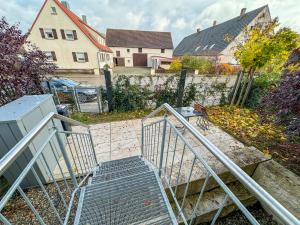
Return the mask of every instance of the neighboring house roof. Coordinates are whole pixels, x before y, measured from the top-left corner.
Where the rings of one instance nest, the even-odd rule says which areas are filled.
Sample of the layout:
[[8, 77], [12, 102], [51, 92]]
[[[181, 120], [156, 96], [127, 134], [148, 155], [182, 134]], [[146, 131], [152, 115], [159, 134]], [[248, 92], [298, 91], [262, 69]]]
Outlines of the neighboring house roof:
[[199, 32], [197, 32], [186, 37], [181, 41], [175, 49], [173, 54], [174, 56], [191, 55], [197, 55], [214, 56], [218, 54], [222, 51], [228, 46], [231, 41], [228, 38], [232, 40], [240, 34], [243, 29], [257, 17], [260, 12], [262, 12], [267, 5], [259, 8], [244, 14], [244, 15], [236, 17], [227, 21], [208, 28]]
[[[72, 21], [83, 33], [97, 48], [103, 51], [108, 52], [112, 52], [110, 48], [107, 46], [100, 44], [92, 35], [88, 30], [86, 27], [88, 27], [94, 31], [98, 34], [103, 37], [101, 34], [87, 24], [82, 21], [79, 17], [70, 10], [64, 6], [61, 2], [57, 0], [53, 0], [58, 6]], [[39, 12], [32, 25], [29, 31], [30, 32], [35, 24], [38, 18], [46, 4], [48, 0], [45, 0], [45, 1]]]
[[173, 44], [171, 34], [170, 32], [145, 31], [135, 30], [112, 29], [107, 29], [106, 34], [106, 44], [110, 47], [132, 47], [141, 48], [164, 49], [173, 49]]

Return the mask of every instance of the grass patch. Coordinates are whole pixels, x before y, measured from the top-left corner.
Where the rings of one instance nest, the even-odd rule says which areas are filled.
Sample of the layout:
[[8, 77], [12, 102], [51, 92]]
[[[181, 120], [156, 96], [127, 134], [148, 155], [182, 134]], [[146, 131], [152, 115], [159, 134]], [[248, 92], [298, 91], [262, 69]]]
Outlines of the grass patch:
[[86, 113], [75, 112], [71, 114], [71, 118], [78, 121], [88, 124], [102, 123], [118, 121], [134, 119], [139, 119], [144, 117], [148, 115], [153, 110], [149, 109], [150, 110], [141, 110], [126, 112], [109, 112], [100, 114], [96, 114]]

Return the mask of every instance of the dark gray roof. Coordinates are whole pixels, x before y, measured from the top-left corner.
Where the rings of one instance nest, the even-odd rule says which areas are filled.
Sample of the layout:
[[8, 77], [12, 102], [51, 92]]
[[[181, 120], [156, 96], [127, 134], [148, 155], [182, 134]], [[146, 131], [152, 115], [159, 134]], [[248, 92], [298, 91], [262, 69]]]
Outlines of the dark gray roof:
[[181, 41], [175, 49], [173, 54], [174, 56], [191, 55], [206, 55], [211, 56], [216, 55], [225, 49], [231, 41], [226, 40], [226, 36], [230, 38], [235, 38], [242, 30], [246, 26], [266, 7], [269, 7], [266, 5], [264, 6], [244, 14], [243, 16], [239, 16], [214, 26], [208, 28], [199, 32], [197, 32], [186, 37]]
[[107, 29], [106, 34], [106, 45], [110, 47], [129, 47], [142, 48], [165, 49], [173, 49], [173, 44], [171, 34], [170, 32], [145, 31], [137, 30], [110, 29]]

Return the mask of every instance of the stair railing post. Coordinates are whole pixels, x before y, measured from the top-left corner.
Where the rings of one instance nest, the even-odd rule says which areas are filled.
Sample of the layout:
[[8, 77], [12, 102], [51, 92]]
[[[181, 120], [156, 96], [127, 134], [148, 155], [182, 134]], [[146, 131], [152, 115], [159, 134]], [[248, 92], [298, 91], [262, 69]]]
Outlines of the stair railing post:
[[159, 175], [161, 178], [161, 173], [163, 161], [164, 152], [165, 140], [166, 135], [167, 119], [167, 114], [165, 114], [164, 117], [163, 131], [162, 135], [161, 150], [160, 156], [159, 169]]
[[[72, 169], [72, 167], [68, 157], [68, 155], [65, 148], [64, 144], [60, 135], [54, 123], [54, 121], [52, 121], [54, 126], [55, 131], [56, 130], [55, 134], [61, 151], [65, 162], [71, 178], [75, 188], [79, 188], [78, 183]], [[71, 152], [71, 149], [70, 150]]]
[[144, 152], [144, 125], [142, 121], [141, 127], [142, 131], [141, 142], [141, 155], [143, 158]]
[[90, 140], [91, 144], [90, 142], [91, 145], [94, 158], [94, 159], [96, 163], [97, 166], [98, 164], [98, 163], [96, 155], [93, 141], [90, 129], [89, 127], [88, 130]]

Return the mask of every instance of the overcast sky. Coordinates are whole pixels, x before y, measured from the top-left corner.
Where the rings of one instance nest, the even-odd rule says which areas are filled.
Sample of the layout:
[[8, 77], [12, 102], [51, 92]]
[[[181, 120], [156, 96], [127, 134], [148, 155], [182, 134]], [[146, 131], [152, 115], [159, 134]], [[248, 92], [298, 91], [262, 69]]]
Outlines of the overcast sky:
[[[300, 33], [300, 9], [299, 0], [68, 0], [72, 11], [78, 15], [87, 14], [88, 23], [104, 34], [107, 28], [139, 29], [145, 30], [172, 31], [174, 47], [181, 41], [183, 37], [195, 32], [197, 28], [204, 29], [212, 25], [214, 19], [220, 23], [238, 15], [241, 8], [246, 7], [248, 11], [252, 10], [267, 4], [269, 5], [272, 17], [278, 16], [280, 23], [284, 26], [288, 26]], [[20, 22], [20, 26], [23, 31], [27, 31], [34, 19], [44, 0], [0, 0], [0, 17], [5, 16], [10, 23]]]

